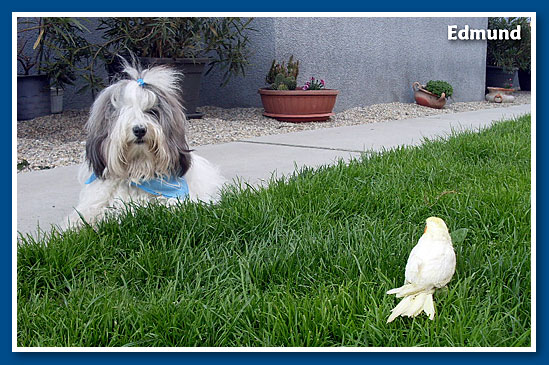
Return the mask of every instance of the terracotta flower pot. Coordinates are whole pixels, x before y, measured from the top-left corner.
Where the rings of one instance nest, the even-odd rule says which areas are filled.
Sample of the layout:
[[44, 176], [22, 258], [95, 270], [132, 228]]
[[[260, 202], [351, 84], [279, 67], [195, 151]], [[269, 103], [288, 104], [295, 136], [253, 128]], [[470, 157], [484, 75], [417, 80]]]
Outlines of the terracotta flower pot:
[[490, 93], [486, 94], [485, 99], [490, 102], [500, 103], [504, 103], [513, 102], [515, 98], [515, 97], [511, 94], [516, 90], [512, 89], [493, 87], [487, 87]]
[[445, 93], [442, 93], [440, 97], [439, 96], [428, 91], [424, 89], [422, 85], [418, 81], [413, 83], [414, 96], [417, 104], [429, 107], [438, 109], [442, 109], [446, 104], [446, 100]]
[[311, 90], [275, 90], [263, 88], [258, 91], [260, 95], [264, 109], [263, 115], [274, 118], [280, 121], [291, 122], [300, 122], [325, 121], [334, 115], [333, 110], [339, 91], [333, 89]]

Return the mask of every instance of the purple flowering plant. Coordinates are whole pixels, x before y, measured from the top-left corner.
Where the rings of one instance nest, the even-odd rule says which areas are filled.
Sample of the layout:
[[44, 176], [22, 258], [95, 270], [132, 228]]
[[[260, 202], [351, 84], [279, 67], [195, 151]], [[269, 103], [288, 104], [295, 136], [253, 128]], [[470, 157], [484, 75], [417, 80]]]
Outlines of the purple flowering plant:
[[308, 81], [306, 83], [302, 88], [302, 90], [319, 90], [325, 87], [325, 83], [324, 80], [318, 80], [313, 77], [310, 77], [312, 78]]
[[513, 86], [513, 80], [514, 79], [510, 78], [504, 83], [504, 88], [509, 89], [511, 89]]

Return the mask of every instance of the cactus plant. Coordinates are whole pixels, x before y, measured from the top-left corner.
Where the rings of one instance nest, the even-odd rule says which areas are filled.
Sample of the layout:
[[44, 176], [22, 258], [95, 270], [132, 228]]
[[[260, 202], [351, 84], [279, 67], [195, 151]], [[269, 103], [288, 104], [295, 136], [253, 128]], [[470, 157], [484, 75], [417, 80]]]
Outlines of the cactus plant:
[[274, 81], [271, 86], [272, 89], [277, 90], [295, 90], [295, 89], [297, 85], [294, 76], [285, 76], [284, 74], [280, 73], [278, 74], [277, 74]]
[[[270, 85], [271, 89], [278, 90], [295, 90], [297, 85], [296, 81], [299, 73], [299, 61], [293, 61], [293, 56], [290, 56], [289, 60], [286, 65], [282, 62], [283, 63], [277, 63], [276, 60], [273, 60], [271, 67], [266, 77], [266, 83]], [[283, 87], [282, 89], [279, 87]]]

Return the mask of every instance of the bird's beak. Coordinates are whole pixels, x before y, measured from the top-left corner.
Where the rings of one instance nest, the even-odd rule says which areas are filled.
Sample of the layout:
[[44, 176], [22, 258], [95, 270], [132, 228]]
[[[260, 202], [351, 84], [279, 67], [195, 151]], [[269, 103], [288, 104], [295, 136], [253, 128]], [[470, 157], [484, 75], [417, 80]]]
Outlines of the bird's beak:
[[427, 231], [427, 225], [426, 224], [424, 231], [424, 235]]

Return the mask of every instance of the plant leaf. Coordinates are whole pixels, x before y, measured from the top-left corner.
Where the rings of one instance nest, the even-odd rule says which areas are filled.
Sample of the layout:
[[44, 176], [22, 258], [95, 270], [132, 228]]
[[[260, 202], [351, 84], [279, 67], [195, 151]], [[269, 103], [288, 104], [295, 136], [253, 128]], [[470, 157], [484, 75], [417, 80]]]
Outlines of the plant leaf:
[[459, 244], [463, 242], [464, 242], [469, 230], [466, 228], [461, 228], [454, 231], [450, 234], [452, 239], [453, 244]]
[[38, 46], [43, 36], [44, 32], [44, 27], [41, 27], [40, 30], [39, 34], [33, 46], [33, 49], [36, 49]]

